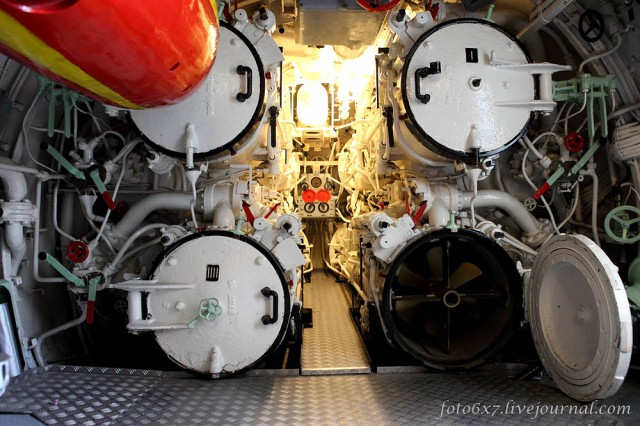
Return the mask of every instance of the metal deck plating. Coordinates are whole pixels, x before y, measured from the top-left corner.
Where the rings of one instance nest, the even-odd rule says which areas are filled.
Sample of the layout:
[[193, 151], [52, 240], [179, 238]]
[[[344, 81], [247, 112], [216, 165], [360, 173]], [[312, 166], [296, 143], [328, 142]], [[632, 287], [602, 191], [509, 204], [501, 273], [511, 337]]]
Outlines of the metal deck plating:
[[[566, 406], [584, 407], [542, 382], [522, 382], [480, 374], [382, 374], [302, 377], [262, 376], [246, 376], [215, 381], [197, 379], [186, 374], [136, 370], [58, 366], [51, 366], [26, 373], [14, 380], [0, 401], [0, 413], [29, 413], [47, 425], [220, 425], [261, 424], [276, 425], [303, 424], [307, 425], [344, 424], [551, 424], [637, 424], [638, 416], [635, 412], [638, 387], [635, 382], [628, 383], [614, 398], [593, 403], [594, 408], [616, 404], [631, 404], [631, 415], [570, 414], [505, 414], [507, 407]], [[459, 413], [448, 414], [457, 403], [467, 406], [489, 407], [489, 414]], [[0, 414], [0, 424], [5, 425], [9, 418]]]
[[314, 273], [311, 283], [304, 284], [304, 305], [313, 309], [313, 327], [304, 329], [301, 359], [301, 375], [348, 374], [370, 373], [370, 363], [362, 343], [349, 314], [349, 306], [343, 290], [343, 286], [328, 275], [320, 273]]

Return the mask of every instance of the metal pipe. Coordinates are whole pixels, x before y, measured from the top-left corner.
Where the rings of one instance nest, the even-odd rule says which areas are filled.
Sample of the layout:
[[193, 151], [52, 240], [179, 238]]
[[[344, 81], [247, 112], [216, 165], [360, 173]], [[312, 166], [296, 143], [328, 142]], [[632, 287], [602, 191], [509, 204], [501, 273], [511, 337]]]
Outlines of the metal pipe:
[[33, 275], [37, 282], [54, 282], [56, 283], [65, 282], [65, 279], [61, 277], [42, 277], [39, 273], [39, 262], [36, 260], [40, 251], [39, 247], [40, 245], [40, 210], [41, 202], [42, 180], [38, 180], [36, 186], [36, 201], [35, 205], [37, 213], [34, 225], [33, 242], [33, 257], [34, 261], [32, 263]]
[[8, 201], [22, 201], [26, 199], [28, 191], [26, 180], [22, 172], [0, 168], [0, 178], [3, 183], [5, 195]]
[[81, 307], [82, 312], [79, 317], [69, 322], [65, 323], [46, 332], [34, 339], [35, 343], [32, 349], [36, 362], [40, 366], [45, 366], [46, 362], [43, 357], [41, 351], [41, 346], [44, 340], [54, 335], [67, 330], [81, 324], [85, 321], [86, 317], [86, 304]]
[[[475, 195], [474, 208], [491, 207], [500, 208], [509, 214], [523, 231], [528, 235], [537, 233], [540, 229], [541, 225], [526, 207], [515, 197], [509, 194], [494, 190], [481, 190]], [[474, 197], [474, 192], [463, 192], [463, 208], [469, 208]]]
[[548, 0], [543, 6], [547, 5], [547, 8], [541, 9], [537, 16], [522, 30], [516, 35], [520, 40], [524, 40], [530, 35], [554, 20], [559, 14], [563, 12], [566, 7], [573, 3], [573, 0], [556, 0], [552, 2]]
[[157, 210], [163, 209], [176, 210], [189, 210], [191, 202], [193, 198], [193, 194], [189, 193], [158, 193], [147, 196], [130, 208], [126, 215], [122, 219], [114, 228], [114, 233], [119, 237], [125, 238], [131, 235], [139, 226], [149, 214]]
[[103, 272], [107, 275], [113, 275], [116, 271], [117, 266], [130, 246], [132, 245], [135, 240], [145, 233], [151, 230], [155, 229], [159, 229], [167, 227], [169, 225], [158, 223], [154, 223], [145, 226], [139, 229], [131, 235], [123, 245], [114, 259], [109, 265], [104, 268]]
[[22, 223], [5, 223], [5, 240], [8, 248], [11, 253], [11, 276], [17, 276], [19, 268], [26, 253], [27, 249]]

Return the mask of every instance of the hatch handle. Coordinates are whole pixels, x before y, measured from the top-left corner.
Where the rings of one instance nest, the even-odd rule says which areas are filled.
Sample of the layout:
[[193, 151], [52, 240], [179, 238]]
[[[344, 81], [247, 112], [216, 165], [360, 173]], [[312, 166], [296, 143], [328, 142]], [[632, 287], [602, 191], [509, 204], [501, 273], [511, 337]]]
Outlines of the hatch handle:
[[236, 99], [240, 102], [244, 102], [249, 99], [252, 95], [252, 70], [249, 66], [239, 65], [237, 68], [237, 73], [240, 75], [246, 75], [246, 93], [241, 92], [236, 95]]
[[268, 287], [264, 287], [261, 291], [262, 295], [266, 297], [273, 297], [272, 316], [266, 315], [262, 316], [262, 321], [264, 325], [273, 324], [278, 321], [277, 315], [278, 317], [278, 295], [276, 291], [272, 290]]
[[421, 94], [421, 80], [429, 76], [429, 75], [440, 74], [441, 72], [441, 65], [439, 61], [435, 62], [431, 62], [429, 66], [416, 69], [415, 74], [415, 94], [416, 98], [420, 100], [423, 104], [427, 104], [430, 101], [431, 97], [429, 94]]

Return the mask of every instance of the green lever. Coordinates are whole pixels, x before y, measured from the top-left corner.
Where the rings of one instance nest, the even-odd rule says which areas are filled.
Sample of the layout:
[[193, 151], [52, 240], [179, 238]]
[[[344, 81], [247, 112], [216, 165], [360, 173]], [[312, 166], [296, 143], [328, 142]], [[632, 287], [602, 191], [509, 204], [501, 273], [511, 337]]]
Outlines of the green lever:
[[187, 325], [188, 328], [193, 328], [200, 319], [204, 319], [209, 322], [214, 321], [222, 312], [222, 308], [216, 298], [210, 298], [200, 300], [198, 316]]
[[47, 262], [70, 282], [74, 284], [77, 287], [84, 287], [86, 282], [82, 279], [76, 276], [67, 269], [57, 259], [45, 252], [40, 252], [38, 256], [39, 259]]
[[600, 146], [600, 143], [596, 141], [587, 151], [582, 157], [570, 170], [567, 177], [570, 177], [575, 174], [584, 167], [584, 166], [596, 152]]
[[57, 85], [57, 84], [41, 76], [38, 76], [40, 93], [48, 93], [50, 101], [49, 103], [48, 126], [48, 136], [52, 137], [54, 133], [56, 104], [58, 99], [62, 97], [64, 112], [64, 133], [66, 138], [71, 137], [71, 111], [74, 101], [89, 101], [90, 99], [75, 92], [65, 87]]
[[449, 224], [445, 227], [448, 229], [455, 231], [459, 229], [459, 227], [456, 223], [456, 212], [453, 210], [451, 210], [450, 213], [450, 219]]
[[89, 287], [87, 308], [86, 323], [91, 324], [93, 323], [94, 315], [95, 307], [94, 309], [95, 304], [97, 289], [98, 285], [100, 284], [101, 278], [100, 276], [95, 276], [88, 280]]
[[242, 227], [244, 220], [242, 216], [239, 216], [237, 220], [235, 229], [232, 232], [235, 234], [239, 235], [243, 235]]
[[44, 149], [55, 159], [68, 171], [76, 178], [80, 180], [85, 180], [85, 176], [84, 173], [71, 164], [65, 157], [50, 144], [42, 144], [42, 148]]

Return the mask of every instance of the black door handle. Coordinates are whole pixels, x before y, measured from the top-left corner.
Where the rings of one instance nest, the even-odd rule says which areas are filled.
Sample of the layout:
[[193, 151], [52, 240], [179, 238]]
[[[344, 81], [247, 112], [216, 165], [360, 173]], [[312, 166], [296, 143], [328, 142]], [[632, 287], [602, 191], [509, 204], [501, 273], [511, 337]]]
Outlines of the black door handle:
[[244, 93], [241, 92], [236, 95], [236, 99], [240, 102], [244, 102], [250, 98], [252, 94], [252, 70], [250, 67], [242, 65], [237, 66], [237, 73], [240, 75], [246, 75], [246, 92]]
[[429, 94], [421, 94], [421, 86], [420, 88], [421, 79], [428, 77], [430, 75], [437, 74], [441, 73], [441, 67], [440, 62], [431, 62], [429, 67], [425, 67], [416, 69], [415, 74], [415, 94], [416, 98], [420, 100], [424, 104], [426, 104], [430, 101], [431, 97]]
[[262, 321], [264, 325], [273, 324], [278, 321], [278, 295], [276, 291], [272, 290], [268, 287], [264, 287], [261, 291], [262, 295], [266, 297], [272, 297], [273, 299], [272, 312], [272, 316], [266, 315], [262, 316]]

